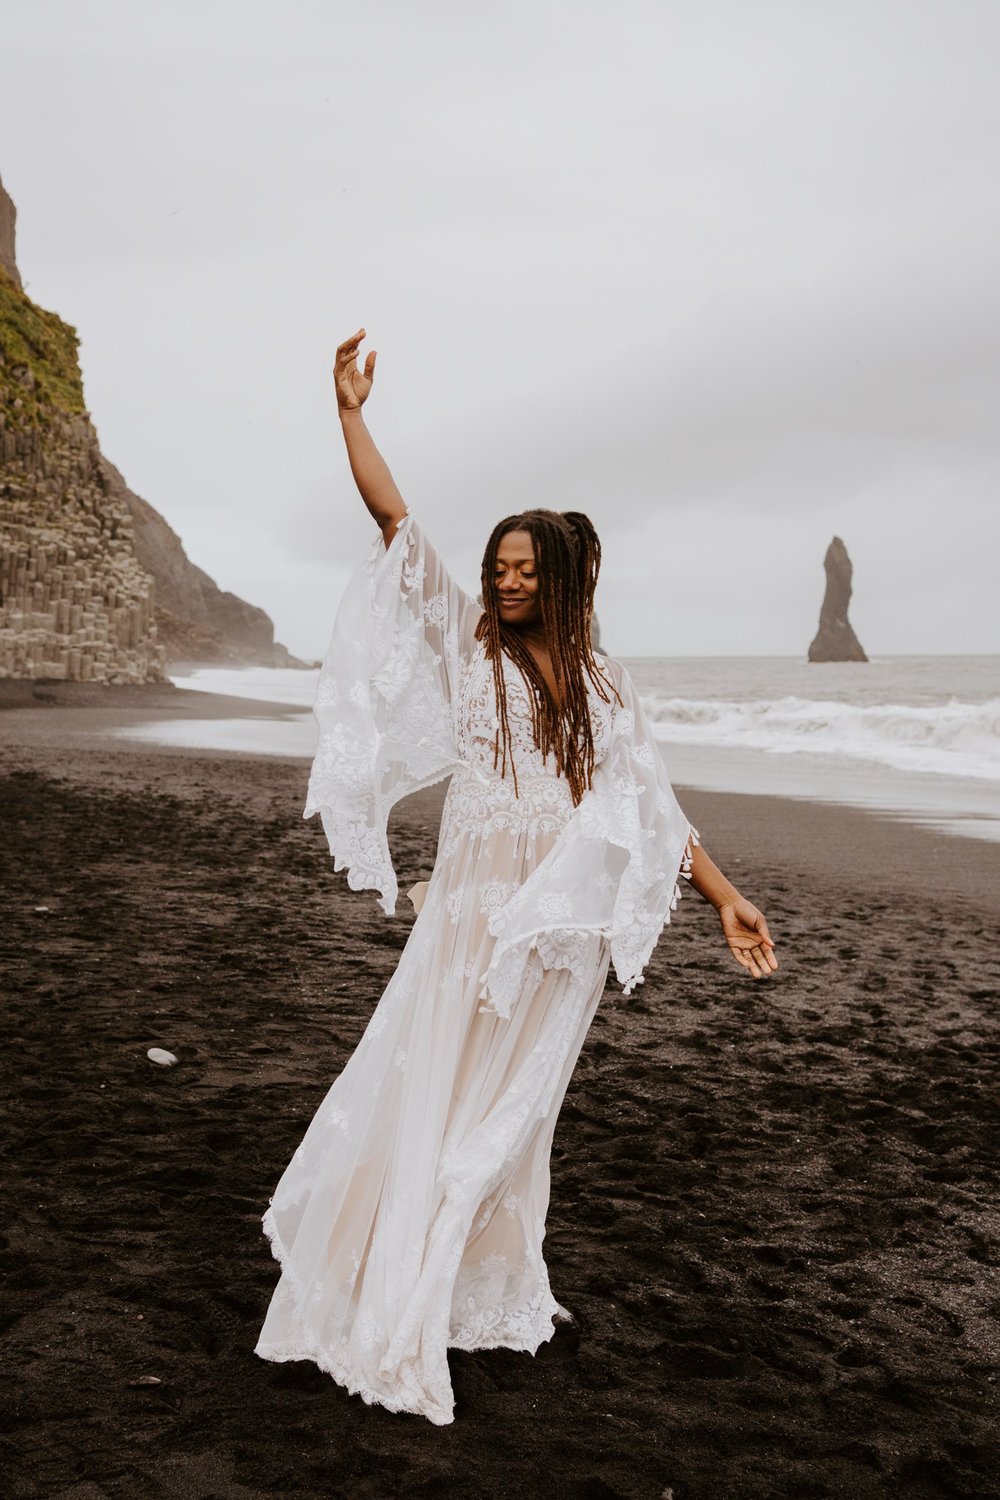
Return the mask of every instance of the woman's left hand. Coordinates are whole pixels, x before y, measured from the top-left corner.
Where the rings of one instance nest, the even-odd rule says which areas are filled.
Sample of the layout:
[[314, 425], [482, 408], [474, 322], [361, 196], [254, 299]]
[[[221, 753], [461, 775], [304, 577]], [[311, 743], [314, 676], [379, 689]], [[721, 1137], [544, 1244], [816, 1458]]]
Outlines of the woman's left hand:
[[750, 972], [755, 979], [768, 977], [779, 966], [763, 914], [749, 902], [741, 897], [737, 902], [723, 904], [718, 911], [726, 941], [735, 960]]

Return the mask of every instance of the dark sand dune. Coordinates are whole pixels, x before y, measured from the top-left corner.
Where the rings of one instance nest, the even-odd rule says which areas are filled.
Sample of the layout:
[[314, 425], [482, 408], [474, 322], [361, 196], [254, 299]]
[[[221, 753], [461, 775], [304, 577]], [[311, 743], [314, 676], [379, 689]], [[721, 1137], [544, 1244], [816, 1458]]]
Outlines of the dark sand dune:
[[[367, 1407], [308, 1364], [268, 1365], [251, 1353], [277, 1274], [258, 1221], [310, 1117], [357, 1041], [408, 931], [333, 873], [318, 823], [301, 820], [306, 767], [298, 762], [121, 748], [61, 748], [8, 734], [3, 795], [3, 1056], [10, 1137], [3, 1249], [7, 1413], [2, 1450], [6, 1495], [97, 1497], [509, 1497], [746, 1500], [986, 1499], [996, 1488], [1000, 1222], [996, 1202], [999, 956], [994, 930], [1000, 850], [828, 807], [691, 793], [681, 798], [716, 858], [768, 912], [783, 967], [756, 986], [725, 954], [713, 913], [690, 891], [662, 941], [644, 987], [628, 1002], [609, 985], [557, 1125], [546, 1252], [555, 1293], [580, 1319], [532, 1357], [501, 1351], [451, 1355], [458, 1414], [448, 1429]], [[434, 853], [436, 796], [405, 803], [394, 824], [401, 887], [427, 874]], [[159, 1069], [145, 1057], [151, 1044], [175, 1051], [179, 1066]]]

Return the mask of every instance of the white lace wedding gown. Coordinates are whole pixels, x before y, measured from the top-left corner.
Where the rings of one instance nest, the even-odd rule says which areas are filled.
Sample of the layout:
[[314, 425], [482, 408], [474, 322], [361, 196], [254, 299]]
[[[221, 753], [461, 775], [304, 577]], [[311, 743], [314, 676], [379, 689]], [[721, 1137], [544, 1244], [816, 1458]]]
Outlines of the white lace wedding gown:
[[575, 809], [566, 782], [533, 746], [527, 685], [515, 664], [504, 662], [519, 793], [493, 767], [497, 709], [491, 667], [473, 633], [482, 610], [449, 576], [412, 515], [405, 516], [387, 550], [380, 538], [344, 594], [314, 707], [321, 731], [304, 816], [320, 813], [335, 861], [353, 889], [372, 888], [392, 916], [398, 891], [385, 833], [389, 809], [402, 796], [451, 774], [432, 877], [398, 965], [355, 1051], [323, 1100], [275, 1190], [262, 1222], [281, 1272], [254, 1352], [271, 1361], [308, 1359], [367, 1402], [450, 1424], [454, 1407], [446, 1350], [502, 1347], [533, 1352], [553, 1334], [554, 1299], [542, 1253], [553, 1131], [568, 1083], [612, 964], [627, 994], [636, 983], [678, 896], [697, 834], [682, 813], [624, 667], [600, 657], [624, 704], [590, 695], [597, 765], [592, 788]]

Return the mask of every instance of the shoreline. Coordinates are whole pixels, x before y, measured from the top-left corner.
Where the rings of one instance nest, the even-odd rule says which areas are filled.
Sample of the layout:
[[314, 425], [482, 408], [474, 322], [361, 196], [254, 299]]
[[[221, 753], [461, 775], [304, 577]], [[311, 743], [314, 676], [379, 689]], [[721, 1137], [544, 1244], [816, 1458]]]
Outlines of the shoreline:
[[[860, 883], [894, 880], [900, 889], [950, 891], [972, 901], [1000, 893], [1000, 842], [962, 834], [960, 822], [934, 828], [912, 813], [815, 797], [692, 786], [677, 775], [673, 780], [680, 802], [724, 870], [726, 857], [746, 865], [761, 853], [792, 868], [836, 872], [851, 867]], [[75, 762], [95, 757], [132, 759], [169, 762], [257, 762], [288, 766], [288, 775], [300, 783], [303, 803], [311, 756], [258, 751], [240, 745], [233, 748], [195, 748], [113, 733], [151, 722], [174, 723], [261, 721], [284, 724], [301, 719], [302, 708], [158, 684], [134, 686], [1, 680], [0, 685], [0, 750], [7, 765], [37, 768], [51, 757], [60, 774], [76, 775]], [[444, 797], [440, 785], [412, 799], [425, 817]]]
[[[147, 750], [178, 754], [222, 754], [312, 761], [317, 731], [310, 703], [278, 699], [266, 678], [246, 683], [264, 691], [264, 697], [236, 696], [229, 682], [224, 689], [198, 688], [173, 683], [133, 685], [0, 680], [0, 741], [42, 745], [59, 742], [83, 750], [101, 742], [121, 750]], [[1000, 844], [1000, 781], [941, 772], [893, 769], [881, 762], [818, 751], [778, 754], [751, 747], [659, 739], [673, 785], [737, 796], [758, 795], [824, 805], [846, 812], [858, 810], [961, 841]]]
[[[706, 789], [675, 781], [679, 800], [721, 867], [752, 868], [761, 861], [810, 874], [852, 872], [859, 883], [886, 882], [898, 891], [939, 892], [986, 904], [1000, 893], [1000, 843], [931, 827], [896, 811], [772, 793]], [[88, 782], [96, 775], [106, 784], [145, 776], [158, 784], [169, 783], [172, 765], [183, 778], [187, 764], [256, 765], [255, 780], [272, 764], [289, 784], [298, 784], [304, 805], [310, 758], [227, 748], [192, 748], [107, 733], [113, 727], [128, 727], [154, 706], [169, 720], [245, 720], [255, 710], [255, 717], [286, 720], [299, 712], [283, 705], [171, 688], [178, 698], [150, 693], [139, 705], [124, 705], [113, 698], [83, 706], [72, 703], [0, 710], [0, 752], [6, 766]], [[399, 803], [393, 815], [408, 807], [408, 815], [436, 823], [444, 796], [444, 781]]]

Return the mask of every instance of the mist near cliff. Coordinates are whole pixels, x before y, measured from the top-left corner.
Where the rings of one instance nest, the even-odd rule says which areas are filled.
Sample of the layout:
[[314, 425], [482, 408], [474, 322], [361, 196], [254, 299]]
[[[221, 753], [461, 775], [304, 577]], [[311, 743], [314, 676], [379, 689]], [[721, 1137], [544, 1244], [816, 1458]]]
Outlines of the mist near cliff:
[[343, 458], [329, 371], [336, 342], [364, 323], [380, 358], [368, 421], [406, 496], [466, 587], [475, 589], [483, 540], [497, 517], [532, 503], [588, 510], [606, 542], [599, 604], [604, 642], [614, 654], [806, 653], [823, 595], [823, 552], [837, 532], [855, 564], [851, 618], [869, 653], [1000, 651], [995, 589], [1000, 479], [999, 94], [994, 85], [1000, 12], [992, 3], [628, 3], [611, 10], [542, 1], [483, 9], [451, 4], [132, 5], [10, 2], [4, 9], [3, 178], [18, 207], [18, 259], [29, 295], [79, 328], [86, 395], [106, 453], [181, 535], [189, 554], [222, 585], [267, 609], [291, 651], [312, 658], [324, 650], [341, 587], [372, 533]]

